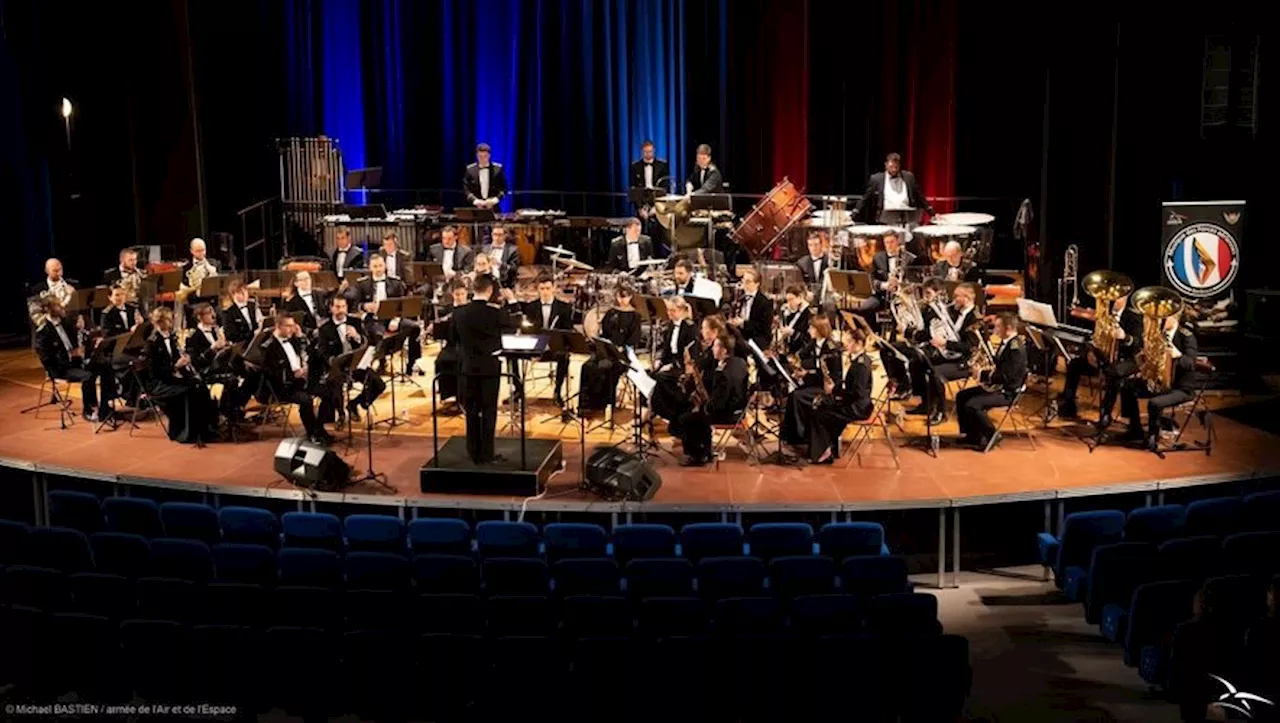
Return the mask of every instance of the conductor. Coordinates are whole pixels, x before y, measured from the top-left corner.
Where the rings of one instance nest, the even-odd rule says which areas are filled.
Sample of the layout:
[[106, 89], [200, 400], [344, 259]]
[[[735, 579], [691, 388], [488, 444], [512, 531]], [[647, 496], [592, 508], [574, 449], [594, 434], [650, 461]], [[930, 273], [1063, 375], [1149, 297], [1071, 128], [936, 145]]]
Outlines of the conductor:
[[501, 366], [495, 353], [501, 349], [501, 334], [516, 332], [517, 324], [505, 309], [490, 303], [495, 287], [493, 278], [481, 275], [473, 282], [473, 298], [471, 302], [454, 310], [451, 325], [451, 345], [458, 350], [459, 400], [465, 411], [467, 451], [473, 462], [479, 465], [495, 461], [494, 446]]

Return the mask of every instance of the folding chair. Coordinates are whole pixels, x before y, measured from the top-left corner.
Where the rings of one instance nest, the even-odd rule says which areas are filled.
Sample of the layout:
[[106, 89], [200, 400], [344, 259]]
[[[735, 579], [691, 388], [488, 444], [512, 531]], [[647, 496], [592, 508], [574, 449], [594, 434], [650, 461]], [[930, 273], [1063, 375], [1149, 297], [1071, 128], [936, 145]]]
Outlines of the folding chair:
[[[1191, 400], [1171, 407], [1167, 410], [1174, 426], [1177, 430], [1167, 449], [1159, 450], [1161, 457], [1165, 451], [1194, 451], [1203, 450], [1207, 456], [1211, 454], [1213, 445], [1217, 435], [1210, 415], [1204, 401], [1204, 394], [1209, 382], [1209, 375], [1217, 369], [1208, 358], [1202, 356], [1195, 359], [1195, 369], [1201, 373], [1202, 382]], [[1192, 421], [1193, 417], [1198, 420], [1205, 434], [1204, 440], [1196, 440], [1191, 444], [1180, 441]], [[1180, 423], [1178, 419], [1179, 411], [1184, 412]]]
[[1025, 436], [1030, 442], [1033, 452], [1036, 448], [1032, 425], [1028, 424], [1019, 425], [1016, 417], [1013, 413], [1027, 390], [1025, 383], [1016, 393], [1014, 397], [1004, 409], [1003, 414], [983, 452], [988, 453], [993, 449], [994, 445], [1001, 435], [1006, 423], [1011, 425], [1010, 433], [1016, 435], [1020, 434]]
[[[36, 405], [21, 410], [23, 414], [34, 412], [34, 417], [40, 419], [40, 409], [47, 406], [53, 406], [58, 409], [60, 418], [60, 426], [64, 429], [74, 424], [75, 420], [70, 396], [71, 382], [65, 379], [59, 379], [46, 369], [46, 373], [38, 392]], [[49, 396], [46, 401], [46, 389]]]
[[895, 443], [892, 437], [888, 419], [888, 410], [895, 386], [891, 381], [882, 391], [880, 396], [874, 400], [873, 413], [865, 420], [852, 422], [856, 431], [851, 443], [848, 458], [845, 464], [846, 469], [851, 466], [855, 458], [861, 464], [860, 452], [862, 445], [870, 440], [872, 431], [877, 427], [881, 430], [884, 441], [891, 453], [897, 471], [901, 469]]
[[291, 422], [290, 424], [291, 408], [295, 405], [291, 402], [283, 401], [277, 392], [276, 385], [265, 374], [262, 379], [262, 383], [266, 390], [268, 398], [260, 413], [255, 419], [264, 425], [270, 423], [276, 414], [282, 418], [281, 431], [284, 437], [293, 437]]
[[712, 430], [714, 436], [712, 454], [715, 469], [719, 469], [720, 462], [725, 458], [726, 446], [736, 430], [741, 429], [747, 437], [749, 464], [755, 465], [759, 464], [758, 444], [751, 424], [748, 420], [747, 410], [751, 408], [755, 395], [754, 391], [742, 410], [735, 411], [734, 415], [735, 419], [732, 423], [720, 424], [712, 424]]

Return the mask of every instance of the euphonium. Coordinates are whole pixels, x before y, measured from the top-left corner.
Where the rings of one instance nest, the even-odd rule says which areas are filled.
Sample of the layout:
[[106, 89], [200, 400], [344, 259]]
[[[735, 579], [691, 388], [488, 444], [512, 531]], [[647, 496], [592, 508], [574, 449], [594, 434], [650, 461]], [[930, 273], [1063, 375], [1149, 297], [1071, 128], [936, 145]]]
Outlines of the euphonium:
[[1119, 325], [1113, 314], [1112, 308], [1116, 300], [1125, 296], [1133, 290], [1134, 284], [1129, 277], [1121, 273], [1107, 270], [1090, 272], [1083, 280], [1084, 289], [1095, 299], [1095, 326], [1092, 338], [1092, 344], [1099, 352], [1108, 364], [1114, 362], [1118, 351], [1118, 344], [1112, 332]]
[[1169, 390], [1172, 384], [1173, 361], [1170, 343], [1164, 329], [1165, 319], [1182, 311], [1183, 299], [1174, 291], [1163, 286], [1143, 287], [1134, 293], [1130, 303], [1144, 316], [1142, 346], [1137, 359], [1139, 376], [1144, 380], [1151, 394], [1160, 394]]

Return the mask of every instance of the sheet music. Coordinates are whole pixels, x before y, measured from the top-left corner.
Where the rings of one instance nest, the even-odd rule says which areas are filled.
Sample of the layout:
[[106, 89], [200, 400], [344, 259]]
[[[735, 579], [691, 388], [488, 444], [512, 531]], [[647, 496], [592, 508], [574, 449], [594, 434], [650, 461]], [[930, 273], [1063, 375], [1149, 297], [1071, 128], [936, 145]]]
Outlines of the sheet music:
[[370, 367], [374, 359], [376, 351], [376, 347], [370, 346], [372, 347], [367, 348], [357, 365], [357, 370], [365, 370]]
[[747, 342], [748, 346], [755, 356], [759, 364], [763, 366], [768, 366], [768, 361], [762, 350], [758, 346], [755, 340], [749, 339]]
[[630, 368], [641, 370], [644, 368], [632, 347], [626, 346], [626, 353]]
[[1049, 328], [1057, 328], [1058, 324], [1052, 305], [1023, 298], [1018, 298], [1017, 303], [1019, 317], [1026, 322]]
[[538, 336], [511, 334], [505, 334], [501, 336], [503, 350], [512, 351], [532, 351], [537, 348], [539, 340]]
[[626, 376], [646, 398], [652, 398], [652, 393], [656, 385], [656, 380], [642, 369], [635, 367], [631, 367], [627, 372]]
[[697, 297], [712, 299], [717, 306], [721, 303], [723, 292], [721, 285], [717, 282], [699, 276], [695, 277], [692, 291], [689, 295]]

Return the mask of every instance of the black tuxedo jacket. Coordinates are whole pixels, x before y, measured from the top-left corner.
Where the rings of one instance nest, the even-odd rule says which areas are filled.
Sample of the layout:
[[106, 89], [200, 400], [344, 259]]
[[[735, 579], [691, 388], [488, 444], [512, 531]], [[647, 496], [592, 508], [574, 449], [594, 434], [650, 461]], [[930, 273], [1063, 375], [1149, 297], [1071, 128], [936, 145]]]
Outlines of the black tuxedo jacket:
[[[613, 239], [610, 246], [608, 258], [608, 267], [617, 271], [629, 271], [627, 255], [627, 243], [624, 235]], [[653, 245], [651, 239], [645, 235], [640, 235], [638, 241], [640, 260], [647, 260], [653, 258]]]
[[282, 306], [285, 312], [300, 312], [304, 314], [302, 324], [304, 331], [309, 332], [316, 330], [319, 320], [327, 317], [329, 297], [323, 292], [313, 289], [311, 293], [312, 302], [314, 306], [314, 312], [308, 307], [300, 294], [295, 291], [294, 295], [285, 301]]
[[502, 165], [491, 161], [490, 166], [489, 193], [487, 197], [481, 195], [480, 176], [480, 167], [478, 163], [473, 163], [466, 166], [463, 182], [463, 189], [467, 202], [470, 203], [478, 199], [494, 198], [500, 200], [504, 197], [508, 190], [507, 183]]
[[1028, 372], [1028, 365], [1026, 344], [1022, 337], [1016, 336], [1000, 344], [995, 353], [995, 368], [989, 380], [989, 384], [999, 386], [1006, 397], [1011, 399], [1025, 385]]
[[[46, 370], [56, 377], [61, 377], [70, 368], [79, 364], [72, 360], [70, 353], [57, 333], [57, 324], [50, 319], [36, 332], [36, 352]], [[72, 347], [76, 347], [78, 336], [73, 317], [67, 317], [60, 322]]]
[[[498, 271], [500, 285], [505, 288], [514, 287], [520, 264], [519, 252], [513, 243], [508, 242], [503, 245], [500, 265]], [[486, 244], [481, 251], [484, 255], [492, 255], [493, 248], [492, 244]]]
[[1198, 354], [1198, 342], [1190, 326], [1182, 325], [1174, 335], [1173, 344], [1182, 355], [1174, 361], [1172, 388], [1183, 390], [1190, 393], [1195, 393], [1201, 382], [1200, 373], [1196, 368], [1195, 361]]
[[[388, 275], [401, 279], [405, 279], [409, 277], [411, 268], [410, 264], [413, 260], [412, 255], [401, 249], [397, 249], [396, 254], [396, 274], [390, 274], [390, 268], [388, 265]], [[380, 249], [376, 253], [377, 256], [382, 257], [385, 261], [387, 254]]]
[[238, 307], [233, 303], [223, 311], [221, 323], [228, 341], [233, 344], [243, 343], [247, 345], [253, 338], [261, 322], [260, 313], [255, 303], [251, 301], [247, 305], [252, 324], [246, 320]]
[[[884, 201], [883, 197], [885, 180], [885, 172], [878, 172], [870, 176], [862, 197], [858, 202], [852, 214], [854, 219], [865, 223], [878, 224]], [[903, 180], [907, 194], [908, 205], [933, 215], [934, 209], [920, 191], [914, 173], [902, 169], [899, 174]]]
[[[371, 275], [359, 280], [354, 287], [357, 305], [374, 301], [376, 291], [375, 282]], [[386, 298], [397, 298], [407, 296], [406, 285], [399, 279], [389, 276], [385, 278], [386, 284], [385, 288]]]
[[451, 317], [450, 330], [451, 346], [458, 349], [459, 370], [462, 374], [497, 377], [501, 369], [499, 358], [493, 353], [501, 349], [501, 336], [505, 333], [514, 333], [518, 328], [518, 324], [505, 308], [496, 307], [483, 300], [473, 300], [466, 305], [454, 309]]
[[[684, 356], [684, 350], [697, 340], [698, 334], [696, 326], [690, 321], [686, 320], [680, 323], [677, 334], [677, 350], [673, 353], [671, 349], [671, 338], [674, 326], [670, 325], [665, 330], [658, 350], [659, 354], [659, 367], [671, 364], [683, 370]], [[690, 349], [691, 354], [696, 357], [699, 352], [696, 348]]]
[[[195, 368], [203, 372], [208, 369], [216, 355], [212, 347], [213, 343], [197, 325], [191, 331], [185, 343], [185, 349], [190, 357]], [[215, 341], [218, 327], [215, 326], [212, 331]]]
[[[470, 271], [474, 264], [474, 253], [471, 248], [455, 243], [452, 269], [445, 269], [458, 273], [464, 273]], [[429, 247], [429, 258], [432, 262], [443, 264], [445, 250], [442, 243], [436, 243]]]
[[[880, 285], [889, 280], [890, 268], [890, 258], [886, 251], [881, 250], [876, 253], [873, 258], [873, 262], [872, 277], [874, 290], [877, 296], [883, 297], [885, 292]], [[905, 252], [900, 249], [899, 256], [899, 264], [906, 262]]]
[[686, 184], [692, 184], [694, 193], [723, 193], [723, 181], [721, 173], [716, 165], [712, 163], [705, 169], [705, 173], [695, 165], [693, 169], [686, 178]]
[[[332, 317], [328, 317], [319, 325], [317, 334], [316, 347], [317, 354], [327, 361], [344, 353], [342, 341], [337, 324], [333, 321]], [[348, 340], [349, 349], [353, 350], [357, 348], [367, 340], [363, 327], [359, 319], [349, 314], [344, 322], [361, 336], [359, 340]]]
[[830, 261], [826, 256], [822, 257], [820, 268], [815, 269], [814, 259], [810, 256], [806, 254], [797, 261], [797, 267], [801, 270], [803, 278], [806, 284], [816, 284], [821, 282], [825, 271], [831, 266]]
[[532, 326], [532, 331], [537, 332], [542, 331], [546, 328], [564, 330], [573, 330], [573, 310], [571, 305], [558, 299], [554, 299], [551, 305], [550, 320], [550, 325], [544, 327], [542, 315], [541, 301], [536, 299], [532, 301], [520, 304], [520, 309]]
[[726, 358], [724, 370], [716, 370], [713, 362], [712, 373], [705, 378], [708, 388], [707, 414], [713, 417], [721, 417], [741, 411], [745, 409], [748, 396], [747, 391], [748, 385], [747, 366], [744, 360], [736, 356]]
[[119, 265], [118, 265], [107, 270], [103, 274], [103, 285], [110, 286], [114, 285], [120, 281], [123, 275], [121, 273]]
[[307, 370], [307, 364], [302, 357], [304, 353], [304, 342], [295, 336], [281, 342], [273, 333], [262, 343], [264, 373], [279, 392], [290, 392], [307, 389], [308, 377], [296, 378], [289, 363], [287, 354], [284, 350], [282, 344], [291, 344], [301, 363], [303, 369]]
[[[963, 259], [957, 269], [957, 278], [953, 281], [975, 281], [977, 276], [975, 264], [967, 259]], [[951, 266], [945, 258], [935, 263], [932, 272], [933, 276], [944, 280], [949, 280]]]
[[754, 340], [761, 350], [767, 349], [771, 341], [774, 312], [773, 302], [761, 291], [756, 292], [750, 309], [746, 311], [746, 317], [741, 329], [742, 335], [745, 340]]
[[153, 332], [147, 339], [144, 352], [149, 380], [153, 384], [157, 382], [172, 382], [179, 377], [175, 366], [180, 356], [180, 347], [177, 334], [171, 332], [170, 338], [173, 349], [172, 354], [160, 333]]
[[336, 273], [338, 266], [338, 262], [339, 254], [343, 256], [344, 272], [349, 269], [358, 269], [365, 268], [365, 259], [364, 254], [360, 247], [353, 244], [344, 251], [335, 249], [330, 256], [330, 263], [331, 267]]
[[103, 311], [101, 321], [104, 337], [111, 337], [127, 332], [133, 327], [138, 307], [133, 304], [125, 303], [123, 318], [120, 311], [110, 306]]
[[[669, 186], [669, 164], [664, 160], [655, 158], [652, 162], [653, 169], [652, 180], [655, 188], [661, 196]], [[646, 164], [642, 159], [631, 163], [629, 177], [629, 189], [645, 189], [645, 178], [644, 169]]]
[[[806, 346], [809, 340], [808, 330], [812, 312], [810, 306], [805, 306], [793, 314], [784, 307], [780, 319], [783, 327], [791, 326], [792, 331], [787, 338], [786, 344], [788, 353], [797, 353]], [[799, 316], [791, 325], [792, 318]]]

